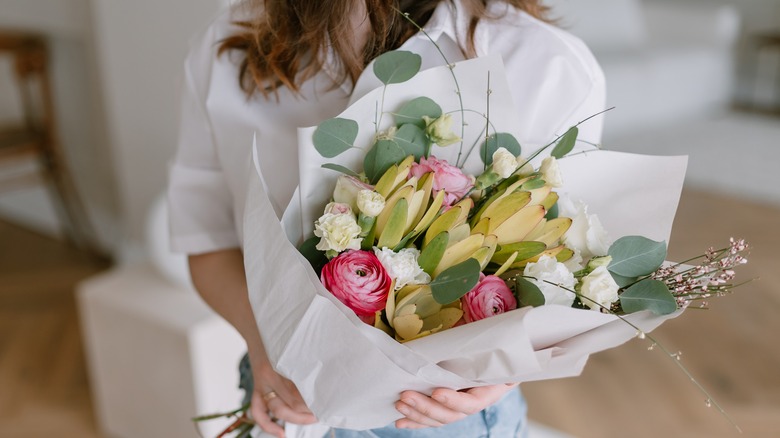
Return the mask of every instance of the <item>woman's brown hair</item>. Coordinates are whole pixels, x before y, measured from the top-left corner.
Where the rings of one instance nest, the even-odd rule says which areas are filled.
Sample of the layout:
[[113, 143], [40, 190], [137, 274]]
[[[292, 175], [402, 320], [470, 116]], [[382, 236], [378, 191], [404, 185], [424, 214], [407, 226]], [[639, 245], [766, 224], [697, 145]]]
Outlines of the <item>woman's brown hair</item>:
[[[403, 10], [414, 23], [426, 24], [439, 2], [453, 0], [248, 0], [243, 5], [253, 19], [236, 22], [244, 30], [220, 42], [219, 53], [231, 50], [240, 50], [245, 54], [240, 66], [239, 79], [242, 88], [250, 95], [259, 90], [266, 98], [283, 85], [297, 92], [301, 83], [315, 74], [324, 66], [324, 48], [330, 45], [341, 64], [342, 80], [351, 79], [353, 83], [368, 63], [380, 54], [397, 48], [418, 30], [413, 24], [396, 11]], [[361, 54], [352, 47], [354, 36], [351, 20], [356, 2], [364, 1], [371, 30]], [[480, 19], [489, 18], [486, 11], [488, 0], [461, 0], [471, 18], [467, 41], [463, 50], [467, 56], [474, 56], [474, 34]], [[546, 9], [539, 0], [501, 0], [538, 18], [543, 18]]]

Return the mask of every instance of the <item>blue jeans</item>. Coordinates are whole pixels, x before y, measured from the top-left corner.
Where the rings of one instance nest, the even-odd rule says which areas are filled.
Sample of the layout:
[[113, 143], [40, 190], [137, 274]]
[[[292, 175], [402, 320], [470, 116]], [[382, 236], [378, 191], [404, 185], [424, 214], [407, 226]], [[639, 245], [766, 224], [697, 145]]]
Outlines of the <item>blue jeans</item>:
[[516, 438], [524, 438], [528, 435], [526, 429], [527, 421], [526, 417], [527, 409], [526, 402], [518, 390], [511, 390], [497, 403], [476, 414], [467, 417], [457, 422], [436, 428], [418, 429], [398, 429], [391, 425], [382, 428], [363, 431], [358, 431], [342, 429], [333, 429], [322, 438]]

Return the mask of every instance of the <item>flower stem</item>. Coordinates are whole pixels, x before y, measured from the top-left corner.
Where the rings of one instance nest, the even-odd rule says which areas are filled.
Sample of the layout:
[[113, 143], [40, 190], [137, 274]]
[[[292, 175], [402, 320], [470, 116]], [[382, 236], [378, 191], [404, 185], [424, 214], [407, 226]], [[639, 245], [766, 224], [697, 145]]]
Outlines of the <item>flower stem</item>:
[[456, 163], [460, 162], [464, 142], [465, 130], [465, 113], [461, 90], [457, 77], [454, 72], [454, 64], [450, 62], [440, 47], [420, 25], [410, 18], [408, 13], [403, 12], [393, 6], [393, 9], [416, 28], [432, 43], [441, 56], [445, 63], [447, 65], [453, 79], [456, 89], [456, 93], [458, 97], [461, 116], [461, 140], [457, 160], [456, 158]]
[[540, 280], [536, 277], [526, 276], [522, 275], [523, 278], [539, 281], [552, 285], [573, 293], [582, 300], [585, 299], [596, 305], [606, 312], [615, 316], [625, 323], [636, 330], [639, 336], [647, 339], [652, 342], [654, 346], [658, 346], [675, 364], [689, 379], [692, 383], [706, 398], [707, 405], [715, 406], [721, 415], [741, 434], [742, 430], [733, 419], [722, 407], [715, 399], [698, 381], [684, 365], [680, 361], [679, 353], [672, 353], [655, 338], [642, 330], [637, 326], [622, 316], [614, 312], [610, 309], [591, 299], [571, 289], [562, 286], [556, 283], [545, 280]]

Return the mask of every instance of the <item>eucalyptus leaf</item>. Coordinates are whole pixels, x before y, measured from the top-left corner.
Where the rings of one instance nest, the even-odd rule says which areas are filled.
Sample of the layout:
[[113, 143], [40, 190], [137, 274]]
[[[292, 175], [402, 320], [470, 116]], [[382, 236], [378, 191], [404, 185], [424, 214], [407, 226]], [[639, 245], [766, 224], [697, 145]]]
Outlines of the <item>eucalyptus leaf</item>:
[[658, 315], [666, 315], [674, 312], [677, 308], [677, 304], [675, 299], [664, 282], [659, 280], [645, 279], [630, 287], [620, 295], [620, 303], [624, 312], [628, 313], [632, 313], [644, 310], [649, 310]]
[[316, 249], [316, 246], [320, 240], [317, 236], [310, 238], [303, 242], [298, 249], [301, 254], [307, 259], [315, 271], [319, 274], [325, 264], [327, 264], [328, 260], [324, 252]]
[[337, 164], [331, 163], [327, 163], [320, 166], [323, 168], [336, 171], [359, 179], [361, 178], [359, 174], [346, 167]]
[[253, 375], [249, 358], [248, 353], [241, 357], [239, 364], [239, 389], [244, 391], [242, 402], [242, 405], [246, 405], [251, 402], [251, 398], [254, 388], [254, 384]]
[[411, 123], [420, 128], [425, 130], [426, 124], [422, 116], [426, 116], [432, 119], [438, 119], [443, 113], [441, 107], [434, 101], [427, 97], [418, 97], [404, 104], [395, 114], [395, 121], [398, 126]]
[[436, 301], [442, 305], [446, 305], [456, 301], [475, 287], [479, 280], [479, 276], [481, 267], [479, 262], [473, 258], [469, 258], [468, 260], [453, 266], [440, 273], [430, 284], [433, 296]]
[[358, 134], [359, 128], [358, 124], [355, 120], [340, 118], [335, 118], [326, 120], [318, 125], [314, 133], [312, 138], [315, 148], [323, 157], [332, 158], [339, 155], [352, 147]]
[[624, 288], [636, 282], [638, 277], [625, 277], [610, 271], [610, 274], [615, 282], [617, 283], [620, 288]]
[[572, 151], [575, 145], [579, 131], [577, 126], [573, 126], [562, 136], [556, 145], [551, 152], [551, 156], [559, 159], [563, 157]]
[[515, 278], [516, 292], [518, 300], [518, 308], [527, 306], [538, 307], [545, 304], [545, 298], [539, 287], [535, 284], [527, 279], [520, 277]]
[[617, 240], [609, 249], [608, 254], [613, 258], [608, 268], [611, 272], [624, 277], [638, 277], [650, 274], [654, 272], [661, 266], [665, 259], [667, 254], [666, 242], [657, 242], [642, 236], [626, 236]]
[[515, 156], [521, 155], [522, 149], [520, 144], [512, 134], [506, 133], [497, 133], [489, 136], [482, 144], [480, 150], [480, 156], [486, 166], [490, 166], [493, 160], [492, 156], [498, 149], [502, 147], [506, 149]]
[[386, 85], [401, 83], [407, 81], [413, 77], [419, 72], [422, 60], [420, 56], [412, 52], [395, 50], [386, 52], [378, 57], [375, 61], [373, 66], [373, 70], [378, 79]]
[[559, 217], [559, 207], [557, 201], [548, 211], [546, 215], [545, 214], [545, 219], [550, 220], [555, 219]]
[[429, 141], [424, 131], [414, 124], [403, 124], [395, 134], [394, 140], [404, 151], [406, 155], [414, 155], [416, 161], [425, 155], [425, 153], [428, 149]]
[[407, 156], [405, 152], [394, 140], [378, 140], [365, 156], [364, 161], [364, 172], [373, 185], [384, 173], [391, 166], [400, 162]]

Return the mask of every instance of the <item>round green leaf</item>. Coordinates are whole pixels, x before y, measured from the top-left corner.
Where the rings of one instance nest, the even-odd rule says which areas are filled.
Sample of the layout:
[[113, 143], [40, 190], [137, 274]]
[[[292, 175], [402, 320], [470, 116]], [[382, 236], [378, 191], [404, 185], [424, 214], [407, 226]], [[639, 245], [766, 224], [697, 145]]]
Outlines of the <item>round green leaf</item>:
[[516, 292], [518, 300], [518, 308], [528, 306], [537, 307], [545, 304], [545, 298], [539, 287], [535, 284], [527, 279], [520, 277], [515, 278]]
[[612, 261], [608, 267], [609, 271], [624, 277], [638, 277], [651, 274], [659, 268], [665, 260], [667, 252], [665, 242], [657, 242], [641, 236], [626, 236], [617, 240], [609, 249], [608, 254], [612, 257]]
[[334, 118], [322, 122], [316, 129], [313, 135], [313, 141], [315, 148], [323, 157], [332, 158], [337, 156], [351, 148], [358, 134], [359, 128], [357, 122], [353, 120], [340, 118]]
[[644, 310], [649, 310], [658, 315], [664, 315], [672, 313], [677, 309], [677, 304], [675, 298], [670, 292], [666, 284], [658, 280], [645, 279], [637, 283], [629, 288], [620, 295], [620, 303], [624, 312], [628, 313], [632, 313]]
[[336, 171], [349, 176], [360, 179], [360, 175], [359, 174], [344, 166], [332, 163], [327, 163], [320, 166], [323, 168]]
[[559, 159], [566, 155], [573, 150], [577, 139], [578, 133], [579, 131], [577, 126], [573, 126], [563, 135], [556, 145], [551, 153], [552, 156]]
[[488, 166], [492, 164], [492, 156], [498, 149], [502, 147], [506, 149], [515, 156], [519, 156], [522, 150], [520, 144], [512, 134], [506, 133], [497, 133], [488, 137], [481, 147], [480, 152], [480, 156], [485, 164]]
[[375, 61], [373, 67], [374, 74], [386, 85], [405, 82], [415, 76], [420, 69], [421, 65], [421, 57], [414, 53], [406, 51], [396, 51], [387, 52], [379, 56]]
[[419, 160], [425, 153], [429, 145], [429, 141], [424, 131], [414, 124], [403, 124], [395, 134], [394, 141], [404, 150], [406, 155], [414, 155], [416, 160]]
[[481, 266], [477, 260], [471, 258], [463, 262], [453, 266], [440, 273], [430, 284], [433, 296], [436, 301], [443, 305], [449, 304], [459, 299], [475, 287], [478, 283]]
[[385, 172], [388, 168], [394, 164], [400, 163], [407, 156], [404, 150], [393, 140], [378, 140], [364, 158], [364, 172], [373, 185]]
[[432, 119], [436, 119], [442, 115], [442, 108], [434, 101], [427, 97], [418, 97], [404, 104], [395, 114], [396, 124], [399, 126], [410, 123], [415, 125], [424, 130], [426, 126], [423, 116], [426, 116]]

